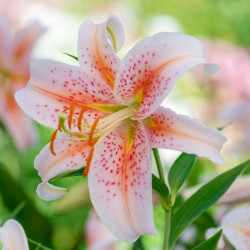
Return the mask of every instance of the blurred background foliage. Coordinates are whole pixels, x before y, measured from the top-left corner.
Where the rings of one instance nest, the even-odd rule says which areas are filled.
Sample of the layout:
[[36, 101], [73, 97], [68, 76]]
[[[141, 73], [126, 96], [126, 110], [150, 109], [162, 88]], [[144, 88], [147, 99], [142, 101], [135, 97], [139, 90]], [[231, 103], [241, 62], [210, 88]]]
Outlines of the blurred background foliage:
[[[34, 50], [34, 59], [45, 58], [62, 60], [68, 63], [76, 63], [61, 53], [65, 52], [76, 54], [77, 30], [82, 22], [88, 18], [95, 22], [104, 21], [109, 14], [115, 14], [121, 19], [125, 27], [125, 48], [120, 53], [121, 57], [136, 41], [157, 31], [180, 31], [200, 38], [204, 41], [225, 43], [232, 50], [242, 49], [248, 60], [242, 67], [250, 80], [249, 72], [250, 20], [250, 2], [246, 0], [153, 0], [105, 0], [71, 0], [31, 1], [0, 0], [0, 12], [16, 29], [24, 23], [35, 17], [47, 28], [47, 32], [41, 38]], [[15, 217], [23, 226], [28, 237], [48, 247], [61, 250], [78, 249], [86, 249], [85, 231], [88, 215], [91, 209], [86, 182], [80, 176], [59, 181], [61, 186], [70, 187], [70, 192], [60, 200], [49, 202], [39, 199], [36, 194], [36, 187], [40, 182], [40, 178], [33, 166], [34, 158], [49, 140], [52, 130], [36, 124], [39, 136], [39, 143], [34, 146], [23, 151], [18, 151], [2, 122], [0, 128], [0, 225], [9, 217]], [[172, 92], [164, 104], [184, 114], [188, 114], [209, 124], [217, 127], [226, 124], [227, 120], [220, 115], [219, 111], [223, 113], [229, 107], [243, 103], [249, 103], [249, 80], [244, 86], [243, 93], [237, 95], [238, 85], [243, 83], [236, 81], [230, 85], [237, 97], [226, 98], [215, 93], [228, 91], [227, 82], [222, 83], [215, 77], [211, 83], [204, 77], [197, 76], [195, 71], [193, 75], [189, 74], [185, 75]], [[249, 122], [238, 118], [223, 130], [229, 141], [222, 153], [226, 163], [219, 167], [204, 159], [199, 159], [196, 163], [186, 186], [193, 186], [203, 182], [222, 171], [235, 165], [249, 157], [249, 143], [243, 140], [249, 138]], [[201, 216], [194, 224], [178, 242], [180, 249], [190, 249], [203, 240], [206, 229], [217, 224], [212, 215], [213, 209]], [[116, 241], [115, 249], [148, 249], [160, 249], [162, 243], [163, 219], [163, 212], [155, 196], [155, 222], [160, 236], [144, 236], [133, 246]], [[161, 151], [166, 172], [178, 154], [168, 151]], [[238, 72], [238, 66], [236, 62], [230, 69], [236, 74], [236, 79], [240, 78], [242, 71]], [[183, 203], [182, 197], [178, 197], [178, 203]], [[21, 207], [20, 211], [14, 214], [12, 212]], [[31, 249], [36, 249], [36, 245], [30, 244]], [[234, 60], [232, 56], [223, 61]], [[250, 109], [246, 104], [242, 109]]]

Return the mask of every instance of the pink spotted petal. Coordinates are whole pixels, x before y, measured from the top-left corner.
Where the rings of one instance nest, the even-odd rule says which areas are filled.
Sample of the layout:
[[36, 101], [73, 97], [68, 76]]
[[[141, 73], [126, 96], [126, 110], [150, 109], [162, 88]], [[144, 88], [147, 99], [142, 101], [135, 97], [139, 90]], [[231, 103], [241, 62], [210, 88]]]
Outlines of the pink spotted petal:
[[39, 60], [31, 63], [31, 77], [29, 83], [30, 86], [41, 91], [49, 93], [70, 101], [78, 102], [82, 104], [91, 103], [105, 104], [114, 102], [113, 92], [110, 87], [103, 83], [100, 79], [92, 77], [92, 75], [84, 72], [78, 67], [55, 61], [49, 60]]
[[249, 250], [250, 248], [250, 206], [246, 206], [248, 207], [244, 207], [236, 208], [232, 210], [223, 218], [222, 223], [223, 233], [227, 238], [230, 243], [238, 250]]
[[[28, 84], [27, 87], [17, 92], [15, 95], [16, 100], [18, 104], [23, 110], [25, 112], [35, 120], [43, 125], [56, 128], [58, 124], [58, 116], [65, 108], [69, 108], [72, 102], [75, 101], [76, 105], [76, 114], [79, 114], [80, 109], [84, 107], [88, 104], [98, 102], [98, 104], [108, 102], [112, 100], [112, 93], [107, 94], [108, 88], [98, 88], [98, 83], [89, 84], [88, 80], [82, 79], [84, 77], [79, 68], [58, 62], [48, 61], [38, 61], [31, 64], [31, 79]], [[87, 109], [84, 114], [84, 116], [90, 123], [98, 116], [102, 117], [103, 115], [98, 111], [91, 109]]]
[[97, 75], [105, 81], [109, 85], [113, 87], [113, 82], [116, 73], [120, 64], [120, 59], [117, 57], [115, 49], [118, 50], [122, 47], [124, 39], [123, 28], [118, 18], [114, 16], [110, 16], [107, 21], [101, 24], [95, 24], [90, 21], [85, 21], [81, 26], [79, 30], [78, 47], [78, 56], [81, 67], [84, 71]]
[[59, 198], [65, 193], [66, 189], [59, 188], [52, 185], [48, 183], [49, 180], [58, 175], [64, 172], [80, 168], [86, 165], [86, 160], [88, 157], [90, 149], [88, 141], [65, 141], [59, 139], [74, 139], [73, 137], [61, 132], [54, 144], [54, 149], [56, 156], [51, 153], [50, 148], [50, 144], [47, 144], [42, 150], [36, 158], [34, 164], [43, 182], [38, 186], [37, 191], [39, 197], [46, 200], [50, 200]]
[[171, 110], [163, 107], [159, 107], [150, 117], [154, 123], [155, 123], [156, 127], [147, 125], [147, 128], [150, 145], [151, 148], [161, 148], [177, 150], [191, 154], [195, 154], [202, 157], [207, 157], [212, 161], [220, 164], [224, 162], [220, 155], [220, 151], [222, 147], [226, 140], [225, 136], [217, 130], [206, 126], [199, 121], [193, 120], [186, 116], [177, 114]]
[[12, 57], [13, 63], [12, 67], [12, 71], [18, 72], [18, 73], [22, 74], [26, 73], [27, 75], [29, 72], [29, 63], [32, 51], [34, 46], [38, 39], [45, 30], [45, 28], [40, 25], [37, 21], [34, 21], [29, 24], [23, 29], [19, 31], [15, 37], [14, 43], [13, 44]]
[[149, 152], [149, 148], [146, 133], [143, 126], [140, 122], [136, 129], [130, 150], [126, 154], [126, 149], [128, 128], [120, 127], [109, 134], [100, 144], [94, 153], [88, 178], [90, 197], [93, 205], [96, 210], [98, 215], [114, 235], [124, 241], [129, 242], [134, 242], [141, 234], [157, 234], [154, 226], [153, 217], [152, 194], [151, 171]]
[[191, 36], [177, 33], [160, 33], [141, 41], [131, 49], [122, 62], [115, 80], [115, 93], [118, 99], [123, 99], [125, 103], [134, 101], [139, 92], [142, 91], [142, 98], [140, 107], [137, 115], [137, 119], [141, 119], [150, 115], [161, 103], [182, 75], [187, 71], [193, 67], [200, 64], [205, 64], [204, 69], [205, 74], [209, 75], [218, 71], [218, 66], [213, 64], [207, 64], [204, 55], [204, 49], [202, 44], [198, 40]]
[[6, 221], [2, 227], [0, 227], [0, 241], [1, 241], [3, 245], [1, 249], [6, 250], [19, 250], [17, 249], [24, 250], [29, 250], [28, 242], [27, 237], [23, 228], [16, 220], [10, 219]]

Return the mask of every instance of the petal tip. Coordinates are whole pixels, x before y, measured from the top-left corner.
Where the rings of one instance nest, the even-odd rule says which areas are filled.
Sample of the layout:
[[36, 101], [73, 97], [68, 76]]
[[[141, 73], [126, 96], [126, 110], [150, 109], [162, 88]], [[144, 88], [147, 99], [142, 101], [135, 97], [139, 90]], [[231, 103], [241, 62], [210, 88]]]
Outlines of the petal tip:
[[55, 200], [60, 198], [65, 195], [68, 191], [68, 189], [57, 187], [47, 182], [43, 183], [40, 183], [38, 186], [36, 191], [38, 196], [42, 199], [48, 201]]

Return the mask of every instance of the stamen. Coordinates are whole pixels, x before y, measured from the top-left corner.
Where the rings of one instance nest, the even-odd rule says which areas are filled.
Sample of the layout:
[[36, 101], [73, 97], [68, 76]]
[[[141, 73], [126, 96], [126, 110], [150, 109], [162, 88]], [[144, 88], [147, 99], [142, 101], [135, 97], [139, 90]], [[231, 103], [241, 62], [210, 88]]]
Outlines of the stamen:
[[59, 119], [60, 125], [63, 131], [70, 135], [76, 136], [76, 137], [88, 139], [89, 137], [88, 135], [82, 134], [78, 132], [73, 132], [69, 130], [65, 127], [64, 122], [67, 118], [67, 115], [65, 113], [61, 113], [60, 115], [59, 113]]
[[80, 132], [81, 130], [81, 122], [83, 117], [84, 111], [85, 113], [86, 108], [82, 108], [79, 114], [78, 121], [78, 128]]
[[53, 155], [57, 155], [56, 154], [54, 151], [54, 142], [56, 138], [57, 132], [61, 129], [59, 128], [57, 129], [52, 133], [50, 141], [50, 150]]
[[92, 146], [93, 140], [93, 135], [97, 125], [99, 121], [100, 117], [97, 117], [97, 118], [94, 122], [91, 129], [89, 136], [89, 145]]
[[83, 173], [83, 177], [86, 177], [89, 171], [91, 162], [93, 157], [94, 151], [94, 146], [90, 151], [87, 161], [86, 166]]
[[73, 101], [70, 107], [70, 110], [68, 118], [68, 126], [71, 130], [71, 126], [73, 118], [75, 107], [75, 102]]

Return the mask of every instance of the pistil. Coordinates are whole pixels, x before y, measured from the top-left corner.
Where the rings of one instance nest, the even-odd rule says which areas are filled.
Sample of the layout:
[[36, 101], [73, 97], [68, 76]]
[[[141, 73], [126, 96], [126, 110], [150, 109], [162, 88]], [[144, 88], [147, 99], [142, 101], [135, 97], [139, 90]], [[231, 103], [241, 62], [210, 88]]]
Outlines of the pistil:
[[[93, 123], [90, 125], [84, 117], [84, 113], [87, 108], [83, 107], [80, 112], [78, 117], [74, 114], [75, 110], [75, 104], [76, 103], [72, 102], [71, 106], [63, 110], [63, 112], [59, 116], [59, 124], [57, 129], [53, 133], [51, 137], [50, 148], [52, 154], [56, 155], [54, 148], [54, 142], [56, 139], [60, 140], [71, 141], [80, 141], [84, 140], [89, 142], [89, 146], [92, 147], [89, 154], [87, 161], [85, 170], [83, 176], [87, 175], [90, 167], [91, 161], [93, 157], [95, 148], [103, 141], [108, 134], [128, 120], [135, 116], [136, 111], [136, 107], [132, 105], [123, 108], [109, 115], [104, 118], [97, 117]], [[56, 138], [57, 134], [59, 130], [64, 132], [75, 137], [67, 139]], [[77, 128], [79, 132], [75, 131], [72, 131], [72, 124]], [[76, 117], [77, 122], [73, 122], [73, 117]], [[65, 125], [66, 120], [68, 121], [68, 129]], [[68, 111], [69, 113], [68, 115], [64, 112]]]

